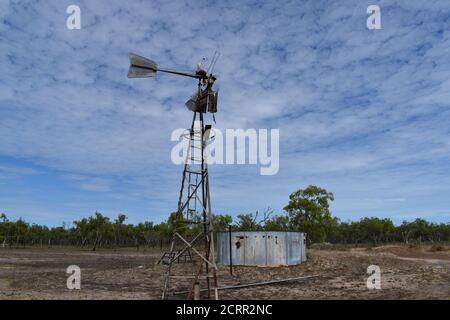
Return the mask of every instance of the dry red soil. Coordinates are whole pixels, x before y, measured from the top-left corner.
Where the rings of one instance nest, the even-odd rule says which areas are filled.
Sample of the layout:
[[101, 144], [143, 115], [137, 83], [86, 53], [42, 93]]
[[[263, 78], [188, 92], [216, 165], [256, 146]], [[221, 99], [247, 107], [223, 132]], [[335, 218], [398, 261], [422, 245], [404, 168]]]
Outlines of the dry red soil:
[[[325, 250], [311, 249], [308, 253], [308, 261], [302, 265], [287, 267], [235, 267], [233, 278], [229, 274], [229, 267], [219, 266], [219, 285], [224, 286], [313, 275], [319, 276], [313, 279], [250, 288], [220, 291], [220, 299], [450, 299], [450, 252], [447, 247], [445, 251], [432, 252], [427, 248], [411, 248], [403, 246], [384, 246], [369, 250], [357, 248], [342, 250]], [[0, 299], [159, 299], [161, 294], [164, 266], [156, 264], [160, 257], [160, 252], [127, 250], [106, 250], [93, 252], [71, 249], [0, 249]], [[78, 265], [81, 269], [81, 290], [68, 290], [66, 284], [67, 279], [66, 268], [70, 265]], [[378, 265], [381, 270], [381, 290], [369, 290], [365, 284], [368, 276], [366, 272], [369, 265]], [[195, 263], [176, 265], [174, 271], [178, 272], [184, 268], [194, 270], [198, 269]], [[188, 283], [174, 283], [173, 290], [186, 290]]]

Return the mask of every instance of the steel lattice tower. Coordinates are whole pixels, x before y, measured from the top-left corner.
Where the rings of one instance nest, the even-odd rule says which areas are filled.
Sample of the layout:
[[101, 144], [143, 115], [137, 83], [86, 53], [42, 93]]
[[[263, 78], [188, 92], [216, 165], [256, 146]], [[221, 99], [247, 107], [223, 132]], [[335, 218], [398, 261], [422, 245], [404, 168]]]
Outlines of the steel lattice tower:
[[[220, 54], [216, 52], [209, 68], [211, 72], [205, 70], [201, 64], [197, 65], [197, 69], [195, 73], [169, 69], [159, 68], [155, 61], [130, 53], [130, 68], [128, 74], [128, 78], [144, 78], [156, 76], [157, 72], [163, 72], [198, 79], [198, 91], [186, 104], [187, 108], [193, 112], [192, 124], [188, 133], [182, 136], [188, 141], [178, 203], [178, 207], [172, 222], [174, 230], [171, 243], [170, 252], [164, 254], [159, 261], [166, 265], [162, 299], [166, 299], [173, 294], [172, 287], [176, 283], [178, 287], [188, 284], [187, 299], [200, 298], [200, 286], [204, 286], [210, 299], [212, 290], [216, 299], [218, 299], [217, 265], [215, 260], [213, 227], [208, 169], [205, 149], [209, 140], [211, 126], [204, 123], [204, 114], [217, 112], [217, 100], [218, 92], [212, 89], [216, 78], [212, 72]], [[190, 258], [192, 251], [195, 255], [197, 264], [176, 265], [180, 257], [188, 253]], [[190, 233], [195, 235], [189, 239], [186, 235]]]
[[[218, 293], [217, 268], [215, 259], [213, 226], [212, 219], [208, 169], [206, 161], [205, 146], [209, 138], [210, 126], [204, 124], [203, 113], [194, 112], [191, 128], [185, 137], [188, 141], [185, 164], [183, 172], [178, 204], [175, 221], [175, 228], [168, 258], [164, 282], [162, 298], [166, 300], [170, 295], [171, 283], [176, 281], [180, 284], [185, 280], [191, 280], [190, 286], [187, 293], [187, 298], [192, 299], [197, 286], [201, 287], [205, 286], [210, 299], [212, 290], [214, 298], [218, 300]], [[175, 274], [173, 266], [182, 255], [189, 250], [193, 251], [199, 263], [196, 270], [189, 270], [188, 265], [184, 265], [182, 270]], [[180, 232], [186, 229], [197, 230], [195, 236], [188, 241]], [[181, 244], [181, 249], [176, 248]]]

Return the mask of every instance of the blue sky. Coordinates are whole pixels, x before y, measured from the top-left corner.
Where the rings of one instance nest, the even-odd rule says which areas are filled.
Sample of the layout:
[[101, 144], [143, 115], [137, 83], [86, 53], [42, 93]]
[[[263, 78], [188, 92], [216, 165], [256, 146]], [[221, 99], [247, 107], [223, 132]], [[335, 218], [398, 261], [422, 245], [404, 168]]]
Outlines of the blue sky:
[[[218, 165], [210, 167], [214, 212], [233, 214], [261, 211], [268, 205], [280, 214], [291, 192], [311, 184], [322, 186], [335, 194], [332, 213], [344, 221], [367, 216], [390, 217], [396, 222], [422, 217], [435, 222], [449, 222], [450, 211], [450, 3], [446, 1], [238, 1], [131, 1], [108, 0], [83, 1], [65, 0], [28, 1], [0, 0], [0, 204], [0, 210], [12, 218], [22, 217], [31, 222], [58, 225], [100, 211], [112, 217], [121, 212], [128, 214], [130, 223], [146, 220], [161, 221], [175, 209], [182, 167], [170, 163], [171, 131], [189, 125], [191, 115], [183, 105], [196, 86], [189, 79], [167, 76], [142, 80], [127, 80], [128, 52], [135, 52], [156, 59], [160, 65], [185, 69], [193, 68], [203, 57], [211, 57], [217, 49], [222, 54], [215, 71], [219, 74], [220, 101], [217, 128], [280, 128], [280, 170], [276, 176], [261, 176], [256, 165]], [[81, 7], [82, 30], [68, 30], [66, 8], [73, 3]], [[367, 7], [372, 4], [380, 5], [382, 30], [366, 29]]]

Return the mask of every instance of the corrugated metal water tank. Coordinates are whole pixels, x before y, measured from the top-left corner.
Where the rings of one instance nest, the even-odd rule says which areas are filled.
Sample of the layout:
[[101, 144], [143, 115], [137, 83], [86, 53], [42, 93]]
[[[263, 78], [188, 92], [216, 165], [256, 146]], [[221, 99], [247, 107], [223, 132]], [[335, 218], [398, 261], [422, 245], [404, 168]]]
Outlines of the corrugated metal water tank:
[[[296, 232], [287, 232], [243, 231], [241, 232], [231, 232], [231, 241], [232, 265], [239, 265], [266, 266], [294, 265], [299, 264], [306, 261], [305, 238], [304, 233]], [[217, 232], [217, 264], [230, 265], [230, 232]]]

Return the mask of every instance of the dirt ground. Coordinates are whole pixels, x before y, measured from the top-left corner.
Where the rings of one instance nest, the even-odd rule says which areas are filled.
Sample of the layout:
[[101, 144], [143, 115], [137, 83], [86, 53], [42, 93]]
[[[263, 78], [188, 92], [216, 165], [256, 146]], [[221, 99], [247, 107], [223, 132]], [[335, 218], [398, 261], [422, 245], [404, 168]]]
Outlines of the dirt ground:
[[[223, 286], [312, 275], [319, 276], [313, 279], [234, 290], [220, 290], [220, 299], [450, 299], [450, 252], [447, 247], [445, 251], [431, 252], [430, 247], [412, 248], [404, 246], [385, 246], [370, 249], [358, 248], [339, 250], [324, 250], [312, 249], [308, 251], [308, 261], [302, 265], [287, 267], [235, 267], [233, 278], [229, 273], [229, 267], [219, 266], [219, 285]], [[160, 257], [160, 251], [112, 250], [105, 250], [93, 252], [69, 249], [0, 249], [0, 299], [160, 299], [164, 266], [156, 264]], [[81, 269], [81, 290], [68, 290], [66, 284], [67, 279], [66, 268], [70, 265], [78, 265]], [[366, 285], [368, 275], [366, 273], [368, 265], [378, 265], [381, 269], [381, 290], [369, 290]], [[184, 268], [194, 270], [198, 269], [195, 263], [175, 265], [175, 274]], [[188, 284], [172, 283], [175, 291], [185, 290]]]

